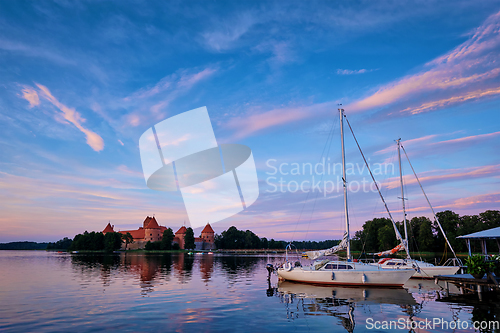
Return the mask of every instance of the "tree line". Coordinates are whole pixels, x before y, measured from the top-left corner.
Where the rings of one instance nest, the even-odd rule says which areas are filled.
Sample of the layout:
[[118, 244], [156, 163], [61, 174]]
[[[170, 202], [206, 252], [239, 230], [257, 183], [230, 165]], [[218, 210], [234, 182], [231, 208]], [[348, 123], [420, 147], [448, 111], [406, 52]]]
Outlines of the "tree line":
[[67, 250], [69, 249], [71, 245], [73, 240], [66, 237], [64, 237], [64, 238], [56, 242], [49, 242], [46, 249], [49, 250]]
[[[232, 226], [220, 234], [215, 236], [215, 244], [218, 249], [285, 249], [285, 248], [289, 242], [271, 239], [269, 241], [266, 237], [260, 238], [250, 230], [242, 231], [244, 230], [239, 230], [234, 226]], [[334, 246], [338, 243], [338, 240], [328, 240], [324, 241], [292, 241], [292, 248], [303, 249], [322, 249]]]
[[48, 243], [43, 242], [43, 243], [32, 242], [28, 241], [21, 241], [19, 242], [0, 243], [0, 250], [43, 250], [47, 248], [48, 244]]
[[86, 230], [83, 234], [79, 234], [75, 236], [68, 250], [75, 251], [103, 251], [110, 252], [121, 249], [123, 238], [129, 236], [116, 232], [110, 232], [105, 234], [105, 235], [101, 232], [97, 232], [93, 231], [89, 233]]
[[[468, 251], [465, 241], [455, 237], [497, 227], [500, 227], [500, 212], [496, 210], [488, 210], [477, 215], [467, 215], [461, 216], [449, 210], [447, 210], [436, 214], [451, 245], [456, 252], [466, 252]], [[376, 218], [365, 222], [361, 230], [356, 232], [351, 242], [353, 250], [362, 251], [366, 253], [377, 252], [391, 249], [399, 244], [396, 238], [394, 230], [390, 219], [386, 218]], [[411, 218], [407, 226], [410, 251], [421, 252], [445, 252], [445, 239], [436, 221], [432, 221], [428, 218], [423, 216]], [[472, 252], [480, 251], [480, 247], [479, 242], [471, 242]], [[402, 222], [396, 222], [399, 231], [404, 238], [404, 227]], [[486, 246], [493, 248], [493, 240]]]

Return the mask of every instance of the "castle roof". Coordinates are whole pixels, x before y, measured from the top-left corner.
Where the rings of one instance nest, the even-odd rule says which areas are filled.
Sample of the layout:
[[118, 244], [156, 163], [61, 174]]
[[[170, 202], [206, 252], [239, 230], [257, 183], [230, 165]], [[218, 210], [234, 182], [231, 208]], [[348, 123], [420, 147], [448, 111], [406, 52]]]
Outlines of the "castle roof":
[[143, 228], [136, 230], [131, 230], [119, 231], [120, 233], [125, 234], [128, 232], [129, 233], [132, 235], [133, 239], [144, 239], [145, 235], [145, 229], [141, 229]]
[[178, 235], [176, 234], [185, 234], [187, 229], [185, 226], [183, 226], [174, 234]]
[[204, 229], [203, 229], [201, 233], [215, 233], [213, 229], [212, 228], [208, 222], [207, 224]]
[[113, 228], [109, 222], [103, 231], [103, 233], [114, 232]]
[[157, 222], [155, 218], [156, 217], [151, 217], [148, 223], [145, 228], [146, 229], [160, 229], [160, 227]]

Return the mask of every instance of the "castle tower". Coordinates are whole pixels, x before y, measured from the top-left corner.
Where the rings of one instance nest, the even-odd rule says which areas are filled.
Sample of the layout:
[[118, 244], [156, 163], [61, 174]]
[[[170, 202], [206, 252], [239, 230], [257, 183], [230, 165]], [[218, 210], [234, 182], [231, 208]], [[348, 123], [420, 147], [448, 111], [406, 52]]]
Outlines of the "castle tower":
[[184, 226], [182, 226], [175, 234], [174, 242], [175, 241], [177, 241], [179, 245], [180, 249], [184, 249], [184, 243], [185, 245], [184, 239], [187, 228]]
[[201, 233], [201, 238], [205, 244], [203, 245], [204, 249], [213, 249], [214, 247], [215, 233], [209, 223], [207, 223], [207, 224]]
[[142, 228], [144, 228], [145, 229], [148, 225], [152, 218], [148, 216], [147, 216], [143, 222], [143, 224]]
[[114, 232], [114, 226], [113, 226], [109, 223], [108, 223], [104, 230], [102, 232], [104, 235], [109, 232]]
[[156, 220], [155, 217], [147, 217], [145, 221], [146, 222], [149, 218], [148, 224], [144, 226], [145, 232], [144, 240], [153, 242], [156, 241], [160, 241], [162, 237], [161, 230], [161, 229]]

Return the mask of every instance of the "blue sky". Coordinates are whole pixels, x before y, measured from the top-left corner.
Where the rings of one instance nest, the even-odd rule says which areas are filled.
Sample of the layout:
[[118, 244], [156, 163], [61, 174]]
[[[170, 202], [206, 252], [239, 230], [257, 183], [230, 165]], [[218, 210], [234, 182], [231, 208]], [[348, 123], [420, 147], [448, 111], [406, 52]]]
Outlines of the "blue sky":
[[[500, 125], [500, 1], [351, 1], [347, 2], [251, 1], [183, 1], [173, 2], [131, 1], [6, 1], [0, 2], [0, 212], [0, 241], [30, 240], [51, 241], [88, 230], [102, 230], [109, 221], [121, 230], [138, 227], [146, 215], [155, 214], [160, 224], [176, 229], [188, 221], [182, 198], [178, 192], [156, 192], [147, 188], [142, 173], [138, 144], [140, 134], [161, 120], [206, 105], [219, 143], [240, 143], [251, 147], [258, 171], [260, 198], [244, 212], [213, 225], [217, 233], [232, 225], [257, 232], [258, 236], [279, 239], [320, 239], [340, 237], [343, 231], [341, 191], [326, 193], [294, 191], [294, 182], [336, 180], [337, 175], [273, 175], [291, 187], [282, 192], [273, 192], [272, 166], [284, 165], [283, 172], [290, 172], [291, 163], [319, 163], [331, 128], [334, 137], [329, 152], [330, 163], [340, 163], [338, 105], [342, 103], [364, 151], [373, 166], [381, 163], [397, 165], [395, 140], [400, 137], [436, 211], [449, 209], [461, 214], [475, 214], [500, 207]], [[376, 193], [359, 191], [349, 196], [353, 231], [360, 228], [365, 220], [386, 215]], [[396, 220], [402, 220], [397, 170], [376, 175]], [[407, 165], [403, 167], [409, 217], [430, 214]], [[346, 136], [347, 161], [359, 167], [362, 161], [351, 138]], [[361, 168], [347, 178], [352, 185], [369, 178]]]

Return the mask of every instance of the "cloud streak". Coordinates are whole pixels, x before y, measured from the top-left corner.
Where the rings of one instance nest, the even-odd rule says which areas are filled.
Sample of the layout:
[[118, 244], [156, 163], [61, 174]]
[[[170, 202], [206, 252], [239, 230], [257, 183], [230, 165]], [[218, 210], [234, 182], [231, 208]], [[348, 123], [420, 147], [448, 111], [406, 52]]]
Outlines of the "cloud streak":
[[234, 118], [228, 121], [225, 126], [230, 129], [234, 130], [234, 139], [241, 139], [262, 131], [266, 129], [291, 123], [310, 118], [320, 116], [328, 112], [331, 112], [331, 108], [336, 104], [332, 102], [328, 102], [309, 106], [294, 107], [275, 109], [259, 113], [249, 114]]
[[[468, 40], [446, 54], [426, 64], [423, 70], [416, 74], [410, 75], [381, 87], [375, 93], [348, 106], [349, 111], [364, 111], [370, 109], [377, 109], [391, 105], [399, 107], [406, 105], [401, 112], [406, 113], [419, 113], [441, 108], [466, 101], [499, 95], [500, 89], [497, 79], [500, 74], [498, 63], [500, 59], [500, 12], [490, 16], [481, 26], [477, 28]], [[419, 104], [415, 104], [416, 99], [424, 101]]]
[[227, 21], [221, 24], [215, 29], [202, 33], [202, 35], [205, 45], [211, 49], [220, 52], [225, 51], [232, 47], [236, 41], [242, 37], [257, 21], [255, 16], [250, 12], [245, 12], [233, 18], [231, 21]]
[[207, 79], [216, 73], [219, 69], [212, 67], [207, 67], [199, 71], [187, 70], [180, 70], [173, 74], [164, 77], [156, 84], [153, 87], [141, 89], [129, 96], [123, 99], [128, 105], [143, 104], [147, 104], [146, 109], [149, 109], [149, 112], [145, 113], [143, 108], [126, 116], [126, 121], [128, 125], [135, 127], [140, 125], [147, 119], [152, 116], [157, 120], [163, 119], [165, 115], [163, 111], [170, 103], [190, 90], [200, 82]]
[[362, 74], [370, 72], [376, 71], [376, 69], [361, 69], [357, 70], [341, 69], [337, 69], [336, 73], [340, 75], [349, 75]]
[[[441, 182], [457, 181], [478, 178], [492, 177], [500, 175], [500, 164], [495, 165], [491, 165], [455, 170], [440, 170], [440, 174], [419, 177], [421, 183], [425, 184]], [[399, 178], [395, 177], [387, 180], [383, 185], [385, 187], [389, 189], [393, 189], [400, 186]], [[412, 185], [417, 184], [417, 181], [413, 175], [405, 175], [403, 181], [405, 185]]]
[[[83, 133], [85, 134], [87, 144], [94, 150], [98, 152], [104, 149], [104, 142], [101, 136], [90, 130], [86, 128], [82, 125], [86, 120], [73, 108], [68, 107], [57, 100], [51, 93], [48, 88], [40, 84], [35, 83], [40, 91], [40, 95], [56, 107], [62, 112], [62, 118], [66, 121], [72, 124]], [[23, 89], [23, 97], [27, 99], [30, 103], [33, 107], [32, 101], [35, 101], [34, 97], [33, 92], [38, 96], [33, 89], [29, 88], [30, 90], [27, 98]], [[31, 102], [28, 98], [32, 98]]]

